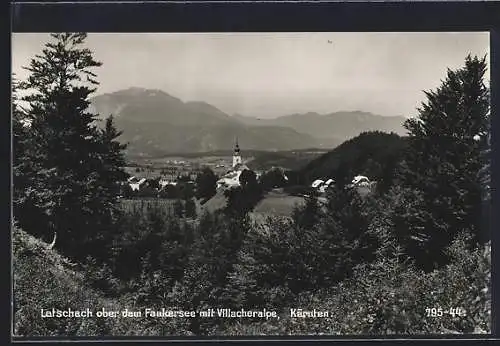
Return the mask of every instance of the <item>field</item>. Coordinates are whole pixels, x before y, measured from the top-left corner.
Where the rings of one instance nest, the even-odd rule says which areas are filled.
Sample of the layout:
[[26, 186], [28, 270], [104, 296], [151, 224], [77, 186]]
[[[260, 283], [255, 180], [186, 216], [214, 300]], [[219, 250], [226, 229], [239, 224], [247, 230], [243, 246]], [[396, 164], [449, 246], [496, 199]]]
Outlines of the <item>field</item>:
[[[145, 198], [141, 198], [139, 199], [120, 199], [121, 209], [128, 211], [138, 210], [147, 211], [148, 208], [152, 208], [157, 206], [163, 209], [168, 213], [174, 213], [174, 208], [173, 208], [175, 201], [174, 199], [167, 199]], [[198, 200], [195, 199], [196, 204], [197, 208], [197, 215], [200, 215], [202, 212], [202, 208]]]
[[[252, 213], [256, 218], [269, 216], [290, 216], [295, 206], [303, 203], [303, 198], [288, 195], [282, 192], [269, 192], [257, 205]], [[226, 206], [226, 199], [221, 191], [218, 191], [216, 195], [206, 202], [202, 207], [202, 209], [211, 212], [222, 209]]]
[[140, 199], [121, 199], [120, 202], [121, 207], [123, 210], [132, 211], [136, 209], [146, 210], [149, 208], [156, 206], [160, 206], [169, 212], [173, 211], [174, 199], [166, 199], [144, 198]]
[[217, 191], [217, 193], [202, 206], [202, 210], [207, 211], [213, 213], [211, 212], [225, 208], [226, 204], [226, 197], [224, 196], [222, 191]]
[[276, 216], [290, 216], [294, 208], [299, 205], [303, 204], [304, 200], [302, 197], [292, 196], [286, 194], [281, 192], [270, 192], [258, 203], [254, 210], [254, 213], [269, 216], [273, 215]]

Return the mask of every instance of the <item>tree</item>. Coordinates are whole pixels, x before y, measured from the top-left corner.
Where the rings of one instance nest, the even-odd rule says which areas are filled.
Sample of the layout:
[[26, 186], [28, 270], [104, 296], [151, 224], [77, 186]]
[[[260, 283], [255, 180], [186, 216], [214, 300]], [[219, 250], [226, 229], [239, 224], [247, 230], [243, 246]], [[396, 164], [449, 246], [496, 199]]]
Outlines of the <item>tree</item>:
[[174, 203], [174, 213], [177, 217], [182, 218], [184, 217], [184, 207], [183, 203], [181, 199], [176, 199]]
[[187, 198], [185, 205], [185, 209], [186, 217], [191, 218], [196, 217], [196, 204], [193, 198], [189, 198], [188, 200]]
[[19, 98], [18, 99], [19, 82], [13, 73], [12, 78], [12, 117], [13, 139], [13, 149], [14, 161], [16, 162], [17, 158], [20, 158], [24, 150], [23, 146], [23, 142], [28, 134], [28, 131], [26, 131], [26, 125], [22, 123], [25, 117], [22, 110], [18, 104]]
[[189, 199], [194, 197], [195, 193], [193, 184], [191, 182], [188, 182], [184, 183], [180, 183], [176, 185], [176, 186], [180, 188], [180, 192], [181, 198], [185, 201], [187, 201]]
[[263, 189], [263, 190], [267, 191], [273, 189], [273, 188], [277, 188], [285, 186], [286, 182], [283, 172], [279, 169], [278, 168], [274, 168], [262, 174], [260, 178], [260, 183]]
[[213, 171], [209, 167], [205, 167], [201, 172], [201, 173], [197, 175], [196, 182], [196, 197], [198, 198], [207, 200], [216, 194], [217, 177]]
[[27, 128], [28, 123], [25, 123], [27, 116], [23, 111], [19, 105], [19, 99], [18, 95], [19, 87], [19, 82], [13, 73], [12, 78], [12, 134], [13, 138], [12, 142], [13, 148], [13, 180], [15, 189], [13, 194], [15, 215], [19, 219], [21, 212], [19, 205], [28, 205], [25, 192], [29, 182], [29, 173], [33, 173], [32, 162], [23, 158], [26, 149], [30, 147], [29, 145], [30, 133]]
[[57, 237], [56, 246], [70, 255], [79, 256], [92, 255], [88, 252], [96, 249], [92, 246], [106, 230], [111, 211], [109, 207], [116, 197], [115, 183], [104, 183], [119, 173], [119, 154], [123, 147], [117, 147], [111, 121], [102, 132], [96, 126], [97, 115], [88, 111], [90, 94], [95, 92], [96, 76], [92, 69], [102, 65], [93, 58], [91, 50], [82, 47], [86, 38], [86, 33], [59, 33], [50, 35], [54, 41], [47, 43], [41, 54], [32, 59], [28, 67], [29, 77], [19, 85], [28, 94], [21, 99], [29, 104], [24, 117], [29, 124], [29, 145], [17, 157], [14, 164], [21, 168], [22, 179], [16, 179], [27, 184], [15, 184], [14, 212], [21, 226], [29, 232], [47, 237], [56, 231]]
[[256, 174], [254, 171], [245, 169], [241, 173], [239, 177], [240, 184], [243, 192], [246, 199], [248, 199], [252, 209], [258, 202], [261, 198], [263, 193], [262, 188], [258, 183]]
[[465, 60], [465, 66], [455, 71], [448, 70], [446, 79], [436, 91], [425, 92], [428, 101], [422, 104], [418, 117], [407, 120], [404, 125], [409, 133], [408, 149], [404, 159], [404, 165], [401, 175], [401, 180], [405, 185], [416, 189], [423, 201], [419, 205], [419, 215], [406, 231], [410, 240], [418, 244], [405, 244], [421, 249], [415, 254], [419, 263], [427, 269], [432, 269], [447, 262], [444, 252], [459, 231], [465, 228], [473, 235], [476, 242], [481, 238], [481, 185], [478, 173], [484, 165], [480, 152], [487, 144], [486, 136], [481, 136], [477, 141], [473, 138], [479, 134], [487, 133], [489, 121], [489, 92], [483, 80], [487, 68], [486, 59], [468, 56]]
[[317, 193], [316, 191], [312, 191], [305, 200], [305, 205], [298, 207], [294, 209], [292, 214], [292, 218], [297, 226], [306, 229], [310, 229], [317, 224], [321, 216], [321, 210], [318, 199]]
[[147, 179], [147, 182], [146, 182], [152, 189], [157, 190], [160, 188], [159, 182], [159, 178], [154, 178], [156, 179]]
[[245, 169], [240, 173], [239, 179], [241, 186], [245, 188], [249, 188], [253, 187], [257, 185], [257, 178], [255, 172], [251, 170]]
[[115, 220], [114, 216], [118, 211], [117, 207], [118, 205], [117, 200], [122, 190], [122, 187], [128, 176], [124, 169], [126, 162], [123, 152], [126, 148], [126, 144], [122, 144], [116, 139], [123, 133], [115, 128], [112, 114], [106, 119], [104, 128], [99, 131], [100, 138], [98, 156], [100, 159], [100, 163], [96, 168], [96, 172], [100, 175], [94, 187], [96, 189], [94, 192], [99, 199], [99, 203], [106, 206], [101, 225], [111, 227]]
[[178, 187], [174, 185], [168, 184], [161, 189], [161, 190], [159, 194], [161, 198], [166, 198], [171, 199], [180, 198], [180, 192]]
[[236, 186], [238, 187], [233, 187], [228, 189], [224, 191], [224, 195], [227, 199], [226, 206], [225, 210], [226, 214], [233, 216], [244, 216], [253, 209], [253, 205], [247, 195], [245, 191], [241, 186]]
[[[178, 301], [184, 309], [193, 310], [203, 310], [215, 306], [227, 306], [224, 288], [228, 281], [228, 273], [232, 271], [239, 250], [249, 228], [249, 222], [248, 218], [236, 219], [229, 219], [220, 214], [205, 213], [201, 216], [199, 224], [196, 228], [196, 238], [191, 249], [189, 258], [184, 271], [184, 276], [174, 301]], [[218, 321], [214, 319], [198, 318], [189, 319], [191, 331], [196, 334], [205, 334]]]

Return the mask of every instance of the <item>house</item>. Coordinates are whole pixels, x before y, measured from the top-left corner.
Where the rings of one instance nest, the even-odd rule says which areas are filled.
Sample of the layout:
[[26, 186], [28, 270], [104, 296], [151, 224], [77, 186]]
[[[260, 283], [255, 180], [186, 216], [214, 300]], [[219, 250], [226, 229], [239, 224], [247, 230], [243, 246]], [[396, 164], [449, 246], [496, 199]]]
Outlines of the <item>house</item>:
[[174, 181], [163, 178], [162, 177], [159, 181], [160, 190], [164, 188], [164, 187], [168, 185], [172, 185], [174, 186], [178, 184]]
[[334, 180], [330, 178], [321, 185], [320, 184], [319, 191], [319, 192], [324, 193], [329, 189], [334, 182]]
[[359, 175], [354, 177], [351, 183], [352, 186], [370, 186], [370, 180], [365, 176], [364, 176]]
[[146, 178], [139, 179], [135, 177], [131, 177], [133, 178], [129, 178], [128, 183], [129, 181], [129, 186], [131, 187], [132, 191], [139, 191], [142, 185], [146, 182]]
[[316, 179], [311, 185], [312, 188], [319, 189], [319, 187], [325, 183], [325, 181], [321, 179]]

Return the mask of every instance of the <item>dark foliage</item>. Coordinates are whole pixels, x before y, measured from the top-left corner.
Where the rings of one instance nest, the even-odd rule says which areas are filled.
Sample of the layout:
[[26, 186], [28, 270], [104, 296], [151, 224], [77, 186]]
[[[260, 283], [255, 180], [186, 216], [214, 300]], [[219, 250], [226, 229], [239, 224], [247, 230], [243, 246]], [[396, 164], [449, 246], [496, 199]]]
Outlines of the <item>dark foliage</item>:
[[317, 194], [313, 191], [306, 197], [305, 204], [302, 208], [295, 208], [292, 214], [292, 218], [295, 224], [302, 228], [308, 229], [312, 229], [319, 221], [322, 216], [322, 212], [321, 207], [318, 200]]
[[21, 116], [30, 125], [22, 128], [16, 125], [13, 131], [21, 131], [13, 136], [24, 139], [17, 143], [19, 149], [14, 160], [15, 173], [14, 188], [14, 213], [21, 227], [30, 233], [50, 239], [57, 233], [57, 248], [74, 257], [83, 258], [90, 254], [97, 258], [101, 257], [107, 231], [111, 228], [115, 217], [120, 180], [125, 179], [123, 153], [124, 146], [119, 144], [116, 139], [121, 134], [115, 130], [111, 116], [106, 122], [104, 129], [99, 130], [96, 125], [97, 115], [87, 112], [89, 95], [96, 90], [91, 86], [97, 84], [92, 69], [102, 64], [95, 61], [90, 50], [81, 47], [87, 35], [82, 33], [51, 34], [54, 41], [46, 44], [41, 55], [37, 55], [26, 69], [29, 73], [27, 80], [19, 84], [28, 95], [22, 98], [29, 106]]
[[180, 198], [180, 190], [177, 186], [168, 184], [170, 185], [165, 185], [159, 192], [159, 197], [162, 198], [172, 199], [176, 199]]
[[194, 199], [195, 198], [190, 198], [186, 200], [185, 205], [185, 213], [186, 217], [191, 218], [197, 217], [196, 216], [197, 214], [196, 203]]
[[196, 197], [202, 199], [207, 200], [213, 196], [216, 192], [217, 181], [217, 177], [213, 171], [209, 167], [205, 167], [200, 174], [197, 175], [196, 182]]
[[252, 211], [263, 196], [263, 191], [261, 186], [258, 182], [255, 172], [246, 169], [241, 172], [239, 179], [240, 179], [240, 186], [230, 188], [224, 191], [224, 194], [227, 199], [225, 211], [227, 215], [238, 217], [241, 217]]
[[285, 178], [285, 174], [282, 170], [277, 168], [272, 169], [267, 171], [262, 174], [259, 179], [259, 183], [264, 191], [268, 191], [274, 188], [279, 188], [283, 187], [287, 184], [287, 180]]
[[[488, 144], [489, 114], [489, 92], [483, 81], [486, 70], [486, 60], [467, 56], [464, 67], [455, 71], [448, 70], [447, 77], [440, 87], [433, 91], [426, 92], [427, 102], [422, 104], [417, 118], [410, 119], [404, 124], [410, 134], [400, 181], [405, 185], [412, 188], [416, 197], [411, 207], [407, 209], [408, 216], [402, 220], [399, 230], [406, 233], [408, 240], [405, 246], [413, 250], [412, 254], [420, 265], [429, 270], [447, 263], [447, 257], [444, 252], [462, 227], [466, 224], [474, 242], [488, 240], [486, 232], [482, 231], [482, 199], [484, 188], [481, 183], [479, 171], [486, 165], [482, 153]], [[478, 141], [473, 138], [479, 136]]]

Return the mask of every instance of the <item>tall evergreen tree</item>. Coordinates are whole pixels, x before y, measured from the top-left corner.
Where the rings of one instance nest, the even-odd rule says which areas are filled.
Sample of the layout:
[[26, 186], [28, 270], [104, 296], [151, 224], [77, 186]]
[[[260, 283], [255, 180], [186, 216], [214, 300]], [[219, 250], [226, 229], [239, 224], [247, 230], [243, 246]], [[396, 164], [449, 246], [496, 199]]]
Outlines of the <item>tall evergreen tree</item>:
[[418, 117], [410, 119], [404, 124], [409, 133], [409, 147], [405, 156], [402, 182], [418, 191], [422, 199], [414, 213], [418, 215], [408, 227], [406, 231], [414, 244], [406, 244], [417, 249], [415, 255], [427, 269], [431, 269], [446, 261], [443, 251], [459, 231], [466, 228], [479, 240], [481, 225], [481, 184], [478, 178], [480, 169], [484, 166], [481, 151], [486, 144], [486, 138], [481, 136], [478, 141], [476, 135], [488, 132], [489, 114], [489, 92], [483, 80], [487, 68], [486, 59], [468, 56], [465, 61], [465, 66], [455, 71], [448, 70], [447, 78], [437, 90], [426, 92], [427, 100], [419, 110]]
[[26, 130], [27, 125], [24, 121], [26, 120], [26, 116], [19, 105], [19, 99], [18, 95], [19, 87], [19, 81], [13, 73], [12, 78], [12, 94], [11, 98], [12, 108], [12, 130], [13, 162], [13, 176], [14, 184], [17, 188], [14, 192], [14, 200], [18, 201], [23, 197], [17, 192], [24, 190], [24, 186], [26, 186], [26, 178], [23, 173], [26, 169], [24, 161], [20, 160], [26, 148], [29, 137], [29, 131]]
[[103, 189], [103, 193], [98, 197], [107, 199], [101, 201], [107, 203], [109, 208], [113, 210], [116, 206], [117, 198], [120, 193], [122, 184], [126, 180], [127, 175], [124, 169], [126, 162], [122, 151], [126, 149], [126, 144], [121, 144], [117, 139], [121, 134], [123, 132], [117, 130], [114, 124], [114, 117], [111, 115], [106, 119], [104, 128], [100, 132], [100, 149], [99, 154], [101, 161], [101, 166], [100, 177], [101, 179], [99, 187]]
[[29, 94], [22, 99], [29, 104], [27, 112], [29, 123], [29, 143], [14, 161], [22, 167], [22, 175], [27, 184], [15, 185], [16, 195], [14, 210], [21, 226], [31, 233], [48, 236], [57, 234], [56, 246], [70, 255], [79, 256], [86, 256], [91, 249], [98, 250], [92, 245], [106, 229], [101, 225], [108, 224], [110, 208], [115, 197], [114, 185], [109, 182], [120, 170], [119, 166], [124, 162], [119, 159], [121, 148], [116, 142], [111, 123], [102, 131], [98, 130], [96, 125], [97, 115], [88, 111], [90, 94], [94, 92], [97, 84], [96, 76], [92, 69], [102, 65], [94, 59], [90, 50], [82, 47], [87, 35], [83, 33], [58, 33], [51, 35], [53, 41], [46, 44], [41, 54], [36, 56], [25, 69], [29, 71], [29, 77], [19, 86]]

